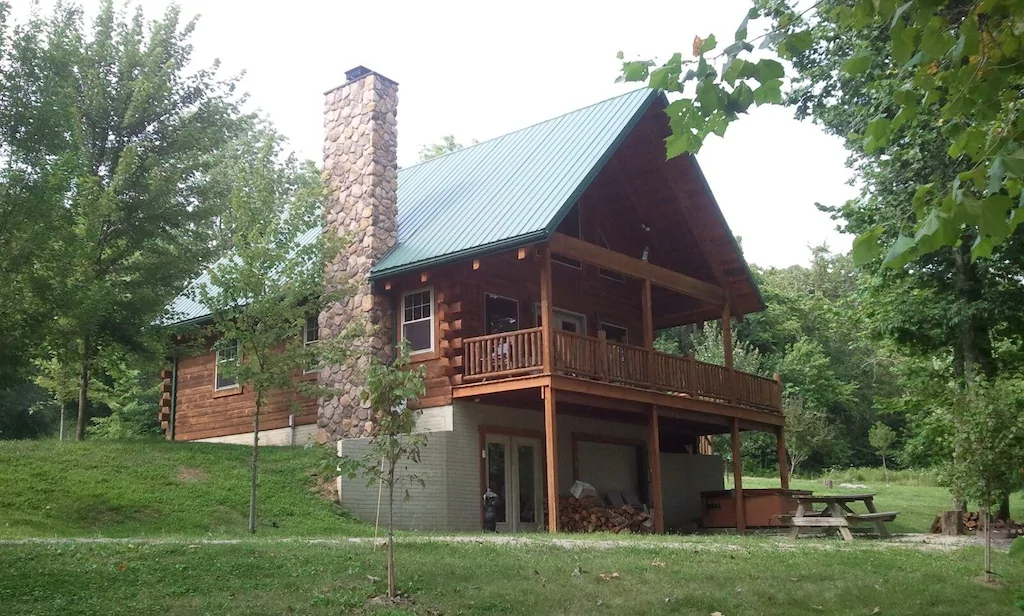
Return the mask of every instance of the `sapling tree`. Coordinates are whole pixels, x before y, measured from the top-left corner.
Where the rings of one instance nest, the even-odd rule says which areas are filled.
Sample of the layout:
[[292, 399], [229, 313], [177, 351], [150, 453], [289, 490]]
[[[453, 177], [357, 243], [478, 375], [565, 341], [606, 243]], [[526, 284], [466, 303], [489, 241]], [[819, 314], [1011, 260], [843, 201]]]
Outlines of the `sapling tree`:
[[799, 464], [806, 460], [811, 454], [822, 452], [835, 437], [835, 430], [828, 422], [824, 414], [806, 405], [802, 399], [797, 397], [787, 397], [783, 403], [783, 411], [786, 423], [786, 448], [790, 461], [790, 475], [794, 474]]
[[886, 482], [889, 483], [889, 478], [886, 459], [896, 439], [896, 433], [892, 428], [881, 422], [876, 422], [870, 429], [868, 435], [869, 443], [876, 452], [882, 459]]
[[[314, 336], [304, 335], [325, 306], [342, 299], [348, 289], [342, 284], [324, 287], [325, 266], [340, 247], [337, 238], [321, 233], [324, 187], [321, 175], [311, 161], [300, 162], [292, 155], [282, 155], [283, 138], [267, 125], [255, 119], [217, 170], [228, 205], [221, 221], [225, 256], [209, 269], [209, 282], [195, 285], [197, 299], [211, 310], [214, 319], [206, 334], [218, 352], [218, 380], [234, 383], [243, 393], [247, 388], [253, 397], [253, 446], [250, 465], [249, 533], [255, 533], [260, 421], [272, 393], [292, 391], [315, 397], [324, 393], [314, 380], [298, 377], [322, 364], [336, 365], [345, 362], [348, 334], [308, 343]], [[297, 406], [299, 396], [292, 396], [290, 405]]]
[[1010, 376], [989, 381], [977, 380], [958, 394], [952, 411], [957, 421], [957, 429], [950, 432], [955, 462], [948, 467], [946, 474], [955, 493], [977, 502], [984, 515], [985, 543], [984, 574], [987, 582], [991, 577], [991, 512], [1004, 496], [1020, 486], [1021, 474], [1019, 461], [1024, 457], [1024, 377]]
[[423, 484], [422, 479], [406, 467], [399, 469], [401, 462], [419, 463], [421, 449], [426, 443], [426, 434], [414, 432], [420, 411], [409, 406], [425, 393], [425, 371], [423, 366], [411, 368], [407, 345], [403, 342], [399, 347], [396, 359], [388, 365], [375, 359], [368, 368], [365, 388], [362, 393], [363, 402], [368, 404], [376, 420], [376, 427], [364, 456], [350, 458], [343, 457], [339, 466], [341, 473], [351, 478], [361, 476], [367, 480], [367, 487], [382, 483], [388, 490], [388, 525], [387, 554], [388, 598], [396, 598], [396, 579], [394, 559], [394, 525], [393, 514], [396, 486], [403, 482]]

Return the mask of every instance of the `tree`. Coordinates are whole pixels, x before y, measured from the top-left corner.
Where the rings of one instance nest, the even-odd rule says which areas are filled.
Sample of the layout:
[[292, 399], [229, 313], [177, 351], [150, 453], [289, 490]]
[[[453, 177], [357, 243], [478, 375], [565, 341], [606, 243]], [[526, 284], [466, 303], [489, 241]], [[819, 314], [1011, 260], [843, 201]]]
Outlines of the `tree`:
[[1012, 375], [992, 381], [979, 380], [972, 387], [959, 391], [952, 410], [957, 428], [952, 434], [953, 447], [956, 453], [947, 469], [947, 476], [956, 491], [977, 502], [985, 516], [985, 556], [984, 573], [987, 581], [991, 575], [991, 535], [992, 509], [999, 504], [1003, 496], [1021, 485], [1021, 469], [1016, 462], [1024, 458], [1024, 376]]
[[[668, 156], [697, 152], [708, 134], [723, 136], [729, 124], [754, 105], [781, 103], [785, 67], [775, 59], [751, 60], [755, 41], [789, 61], [818, 46], [828, 46], [836, 30], [848, 35], [840, 71], [855, 77], [880, 64], [891, 68], [885, 74], [860, 84], [859, 92], [878, 94], [887, 100], [857, 135], [858, 149], [866, 155], [896, 140], [893, 132], [915, 122], [920, 114], [934, 112], [940, 121], [946, 156], [969, 167], [950, 181], [920, 183], [915, 186], [916, 223], [910, 233], [901, 232], [889, 248], [883, 263], [895, 269], [944, 246], [961, 246], [964, 227], [970, 232], [969, 257], [984, 257], [1009, 237], [1024, 218], [1024, 208], [1017, 204], [1024, 182], [1024, 125], [1019, 121], [1022, 105], [1019, 93], [1024, 84], [1024, 46], [1018, 41], [1024, 18], [1015, 0], [989, 0], [977, 2], [911, 0], [907, 2], [820, 0], [805, 8], [787, 0], [758, 0], [737, 29], [733, 42], [719, 51], [716, 37], [694, 38], [691, 61], [678, 52], [662, 64], [645, 60], [624, 61], [621, 77], [627, 81], [647, 81], [651, 87], [684, 94], [668, 106], [672, 134], [666, 141]], [[886, 228], [883, 223], [862, 233], [855, 244], [855, 256], [860, 263], [872, 260], [884, 247], [878, 241]], [[770, 24], [760, 36], [749, 37], [749, 21], [766, 16]]]
[[811, 455], [823, 451], [835, 436], [835, 430], [827, 421], [823, 414], [805, 405], [804, 401], [796, 397], [787, 397], [784, 401], [783, 408], [786, 424], [786, 449], [790, 459], [790, 475], [794, 474], [798, 466]]
[[423, 366], [412, 369], [409, 364], [408, 346], [403, 342], [400, 346], [395, 360], [389, 365], [375, 359], [369, 368], [362, 396], [376, 419], [376, 428], [370, 440], [368, 449], [364, 456], [357, 458], [343, 458], [339, 467], [343, 473], [351, 478], [361, 476], [367, 480], [367, 487], [383, 483], [388, 489], [388, 553], [387, 558], [388, 598], [396, 598], [396, 576], [394, 560], [394, 533], [393, 516], [395, 487], [405, 480], [423, 484], [422, 479], [410, 472], [398, 473], [398, 465], [403, 461], [419, 463], [421, 449], [426, 443], [425, 434], [414, 432], [420, 411], [411, 407], [425, 392], [425, 370]]
[[887, 484], [889, 481], [889, 477], [887, 467], [886, 458], [890, 451], [896, 439], [896, 434], [894, 430], [887, 425], [881, 422], [876, 422], [870, 429], [868, 436], [870, 444], [881, 457]]
[[[454, 135], [447, 135], [442, 137], [440, 142], [421, 146], [419, 153], [419, 162], [424, 162], [428, 160], [442, 156], [446, 154], [460, 150], [464, 147], [461, 143], [457, 141]], [[478, 143], [477, 140], [473, 139], [471, 145]]]
[[253, 445], [250, 463], [250, 489], [249, 532], [255, 534], [260, 418], [272, 391], [301, 391], [316, 398], [324, 392], [316, 384], [294, 378], [305, 369], [322, 363], [336, 365], [345, 362], [347, 335], [306, 344], [301, 334], [308, 318], [317, 316], [327, 306], [342, 299], [347, 289], [343, 284], [329, 289], [324, 286], [324, 268], [339, 247], [330, 234], [320, 233], [324, 185], [319, 171], [311, 161], [300, 162], [292, 155], [282, 156], [282, 138], [267, 125], [254, 120], [215, 170], [228, 203], [222, 219], [227, 254], [209, 269], [209, 282], [195, 287], [199, 301], [208, 307], [215, 320], [206, 333], [216, 339], [215, 348], [222, 352], [231, 351], [230, 359], [218, 364], [218, 370], [228, 378], [236, 378], [238, 386], [251, 388], [256, 400], [253, 415]]
[[[139, 8], [129, 16], [114, 10], [112, 0], [104, 0], [91, 28], [86, 28], [81, 8], [59, 3], [47, 19], [35, 15], [5, 38], [6, 61], [0, 63], [3, 95], [0, 124], [7, 170], [5, 192], [17, 196], [13, 208], [37, 207], [47, 235], [38, 252], [30, 248], [21, 223], [12, 230], [33, 272], [20, 274], [33, 291], [31, 297], [45, 307], [47, 346], [63, 364], [76, 366], [79, 380], [77, 438], [83, 438], [88, 424], [90, 382], [98, 355], [106, 348], [138, 350], [145, 331], [194, 272], [210, 260], [212, 223], [221, 205], [207, 191], [214, 154], [227, 143], [236, 123], [235, 81], [219, 79], [214, 68], [191, 70], [192, 48], [189, 42], [196, 21], [181, 24], [179, 8], [171, 6], [160, 20], [147, 21]], [[11, 218], [24, 222], [25, 209], [17, 209]]]

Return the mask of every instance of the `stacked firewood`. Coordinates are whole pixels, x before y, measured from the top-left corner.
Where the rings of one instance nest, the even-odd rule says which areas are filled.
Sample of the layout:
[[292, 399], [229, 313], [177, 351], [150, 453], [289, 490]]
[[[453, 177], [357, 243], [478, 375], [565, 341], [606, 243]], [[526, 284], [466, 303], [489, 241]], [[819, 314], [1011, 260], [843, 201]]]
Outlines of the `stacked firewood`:
[[[1024, 536], [1024, 524], [1015, 523], [1014, 521], [994, 520], [992, 527], [994, 532], [999, 532], [1004, 533], [1011, 537]], [[981, 513], [977, 511], [964, 511], [962, 515], [964, 530], [969, 533], [983, 531], [984, 527]], [[941, 527], [940, 518], [937, 516], [931, 527], [931, 533], [937, 533], [941, 532]]]
[[609, 532], [622, 534], [643, 533], [653, 532], [653, 520], [648, 512], [626, 505], [619, 507], [608, 507], [599, 499], [579, 499], [568, 497], [559, 500], [559, 517], [560, 529], [566, 532]]

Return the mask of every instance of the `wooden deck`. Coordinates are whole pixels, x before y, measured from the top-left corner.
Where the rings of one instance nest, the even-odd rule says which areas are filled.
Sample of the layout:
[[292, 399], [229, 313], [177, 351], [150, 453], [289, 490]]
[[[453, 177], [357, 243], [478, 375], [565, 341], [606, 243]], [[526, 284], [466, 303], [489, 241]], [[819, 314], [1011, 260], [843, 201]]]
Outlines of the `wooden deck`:
[[[689, 396], [696, 399], [733, 405], [781, 415], [781, 384], [776, 380], [696, 360], [689, 356], [676, 356], [641, 347], [607, 341], [604, 336], [592, 337], [564, 331], [553, 331], [552, 374], [626, 386], [663, 393]], [[464, 383], [495, 382], [544, 373], [542, 327], [464, 339]]]

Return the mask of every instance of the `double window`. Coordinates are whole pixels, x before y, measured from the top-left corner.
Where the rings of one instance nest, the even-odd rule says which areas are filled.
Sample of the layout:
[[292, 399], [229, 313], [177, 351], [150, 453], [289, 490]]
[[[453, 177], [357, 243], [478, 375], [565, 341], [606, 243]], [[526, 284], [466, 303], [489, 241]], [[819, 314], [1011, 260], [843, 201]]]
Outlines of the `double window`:
[[423, 353], [433, 351], [434, 347], [433, 302], [433, 290], [428, 288], [404, 294], [402, 298], [402, 338], [408, 343], [411, 354]]
[[239, 346], [237, 341], [222, 341], [217, 345], [215, 367], [215, 390], [219, 391], [234, 388], [238, 386], [238, 378], [236, 374], [230, 374], [236, 368], [240, 360], [240, 353]]

